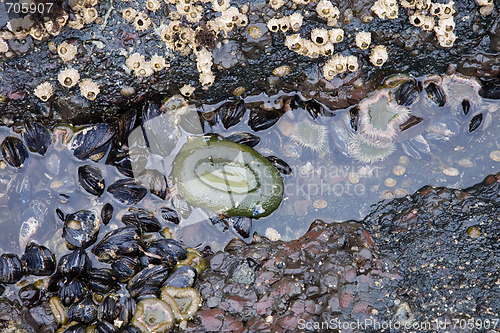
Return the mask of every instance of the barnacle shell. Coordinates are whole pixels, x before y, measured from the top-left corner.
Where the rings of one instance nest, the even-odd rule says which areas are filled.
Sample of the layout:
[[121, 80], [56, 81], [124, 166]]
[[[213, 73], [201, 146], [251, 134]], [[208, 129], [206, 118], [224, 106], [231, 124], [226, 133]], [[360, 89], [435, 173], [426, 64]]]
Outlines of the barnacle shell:
[[290, 22], [291, 27], [293, 31], [298, 31], [302, 25], [303, 23], [303, 16], [298, 12], [296, 12], [289, 16]]
[[146, 8], [150, 11], [156, 12], [160, 7], [161, 5], [159, 1], [157, 0], [147, 0], [146, 3]]
[[218, 11], [222, 12], [228, 9], [230, 5], [230, 1], [228, 0], [213, 0], [212, 3], [212, 7], [214, 11]]
[[323, 75], [326, 80], [332, 80], [336, 75], [345, 71], [347, 67], [347, 58], [340, 54], [336, 54], [330, 58], [327, 62], [323, 68]]
[[135, 70], [135, 72], [136, 76], [147, 77], [153, 74], [154, 72], [149, 62], [147, 62], [142, 65], [142, 66]]
[[138, 13], [134, 20], [134, 25], [137, 31], [144, 31], [148, 29], [151, 23], [151, 21], [149, 17], [146, 13], [142, 12], [140, 13]]
[[374, 65], [378, 67], [382, 66], [387, 60], [388, 59], [388, 55], [386, 47], [382, 45], [376, 45], [372, 50], [370, 57], [370, 62]]
[[329, 37], [331, 42], [334, 43], [338, 43], [343, 41], [344, 35], [344, 30], [340, 28], [335, 28], [337, 29], [331, 29], [329, 32]]
[[6, 53], [9, 49], [7, 42], [5, 42], [1, 37], [0, 40], [0, 53]]
[[122, 15], [125, 20], [130, 21], [134, 20], [134, 19], [137, 15], [137, 11], [133, 8], [129, 7], [123, 10]]
[[316, 11], [320, 17], [327, 19], [331, 17], [339, 10], [335, 11], [335, 8], [331, 2], [327, 0], [320, 0], [316, 7]]
[[34, 39], [41, 40], [42, 40], [50, 35], [43, 29], [38, 26], [35, 27], [35, 26], [30, 29], [29, 33]]
[[353, 55], [351, 55], [347, 57], [347, 69], [352, 72], [356, 71], [358, 68], [359, 67], [357, 57]]
[[37, 86], [34, 91], [34, 94], [44, 102], [48, 100], [53, 94], [53, 88], [50, 82], [46, 81]]
[[126, 60], [126, 64], [128, 68], [135, 71], [136, 70], [143, 66], [145, 62], [144, 56], [138, 53], [134, 53]]
[[84, 23], [89, 24], [93, 22], [97, 19], [98, 15], [97, 11], [95, 8], [91, 7], [90, 8], [86, 8], [82, 10], [83, 14]]
[[319, 47], [320, 54], [324, 56], [330, 56], [333, 54], [334, 50], [334, 46], [329, 40], [327, 43], [322, 46]]
[[386, 17], [390, 19], [394, 19], [398, 17], [398, 5], [396, 1], [394, 0], [379, 0], [375, 2], [375, 3], [371, 8], [372, 11], [381, 19], [385, 19]]
[[100, 90], [96, 82], [95, 82], [90, 79], [84, 79], [79, 84], [82, 96], [90, 100], [95, 100], [100, 91]]
[[180, 90], [180, 92], [183, 96], [188, 97], [192, 95], [192, 94], [195, 90], [195, 88], [190, 85], [185, 84]]
[[[198, 11], [196, 7], [195, 10], [193, 10], [186, 14], [186, 20], [192, 23], [195, 23], [200, 21], [202, 17], [202, 11], [199, 10]], [[200, 6], [195, 6], [198, 7], [202, 7]]]
[[415, 26], [418, 27], [422, 26], [423, 25], [426, 18], [426, 15], [423, 13], [419, 11], [418, 11], [409, 17], [409, 19], [410, 23]]
[[280, 8], [284, 5], [284, 1], [282, 0], [269, 0], [269, 4], [274, 10], [278, 10]]
[[455, 24], [453, 18], [447, 18], [443, 19], [440, 19], [438, 22], [438, 26], [443, 30], [448, 33], [453, 31], [455, 27]]
[[401, 0], [400, 2], [401, 6], [403, 6], [405, 8], [414, 9], [415, 7], [415, 0]]
[[493, 4], [493, 0], [477, 0], [478, 4], [481, 6], [487, 6]]
[[311, 39], [316, 45], [320, 46], [325, 44], [329, 39], [329, 32], [327, 31], [329, 30], [316, 28], [311, 31]]
[[69, 68], [62, 71], [58, 74], [58, 80], [60, 84], [64, 86], [69, 88], [72, 87], [77, 84], [80, 79], [80, 75], [79, 75], [78, 71], [72, 68]]
[[277, 32], [279, 30], [280, 26], [280, 22], [279, 20], [275, 18], [271, 18], [267, 23], [267, 25], [268, 29], [272, 32]]
[[426, 16], [422, 25], [421, 24], [421, 29], [425, 31], [431, 31], [434, 29], [435, 25], [435, 20], [433, 17], [427, 16]]
[[77, 52], [77, 48], [75, 45], [67, 43], [68, 42], [64, 42], [59, 45], [59, 46], [57, 50], [59, 55], [64, 62], [66, 62], [72, 60], [75, 56]]
[[162, 70], [168, 66], [166, 62], [164, 57], [156, 55], [154, 55], [151, 59], [149, 63], [152, 70], [157, 72]]
[[368, 48], [371, 42], [371, 34], [372, 33], [363, 31], [356, 34], [355, 39], [356, 44], [359, 48], [363, 50]]
[[283, 17], [279, 19], [280, 30], [285, 33], [286, 32], [290, 29], [291, 25], [290, 18], [288, 17]]

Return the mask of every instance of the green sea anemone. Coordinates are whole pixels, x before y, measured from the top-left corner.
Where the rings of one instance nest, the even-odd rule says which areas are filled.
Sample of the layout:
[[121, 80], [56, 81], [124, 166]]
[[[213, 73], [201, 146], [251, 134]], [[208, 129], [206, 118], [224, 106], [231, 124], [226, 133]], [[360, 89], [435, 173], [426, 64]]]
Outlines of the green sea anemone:
[[326, 126], [313, 123], [310, 119], [304, 119], [297, 123], [293, 133], [290, 135], [290, 139], [295, 143], [303, 147], [305, 147], [317, 152], [323, 151], [325, 149], [327, 141], [327, 135], [328, 131]]
[[192, 205], [202, 207], [218, 214], [223, 214], [227, 216], [243, 216], [256, 218], [267, 216], [277, 209], [281, 202], [284, 190], [283, 180], [274, 166], [265, 158], [252, 148], [248, 146], [213, 137], [191, 137], [181, 149], [174, 161], [171, 175], [180, 194]]
[[350, 136], [348, 146], [349, 155], [359, 161], [363, 163], [371, 163], [384, 160], [386, 158], [395, 150], [395, 144], [391, 140], [385, 139], [376, 139], [367, 137], [360, 133], [355, 133]]
[[162, 300], [154, 298], [151, 298], [142, 300], [137, 304], [135, 313], [132, 319], [132, 325], [138, 328], [144, 333], [160, 333], [168, 331], [173, 327], [175, 320], [174, 315], [170, 306]]
[[164, 286], [161, 291], [161, 296], [162, 300], [170, 306], [177, 321], [190, 320], [194, 315], [196, 313], [202, 302], [201, 295], [193, 288], [180, 288], [168, 286]]

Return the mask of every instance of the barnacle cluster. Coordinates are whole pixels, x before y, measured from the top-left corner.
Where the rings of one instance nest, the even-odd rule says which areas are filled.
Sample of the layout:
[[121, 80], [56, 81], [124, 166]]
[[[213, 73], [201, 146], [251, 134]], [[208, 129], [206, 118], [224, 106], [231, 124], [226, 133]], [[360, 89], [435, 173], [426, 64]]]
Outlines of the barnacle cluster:
[[396, 0], [377, 0], [373, 6], [372, 5], [371, 9], [380, 19], [390, 18], [388, 19], [394, 19], [398, 17], [398, 5]]
[[134, 53], [127, 58], [126, 62], [126, 66], [138, 77], [147, 77], [151, 75], [155, 72], [158, 72], [169, 66], [166, 62], [165, 58], [159, 55], [155, 55], [151, 57], [150, 61], [145, 61], [145, 57], [138, 53]]

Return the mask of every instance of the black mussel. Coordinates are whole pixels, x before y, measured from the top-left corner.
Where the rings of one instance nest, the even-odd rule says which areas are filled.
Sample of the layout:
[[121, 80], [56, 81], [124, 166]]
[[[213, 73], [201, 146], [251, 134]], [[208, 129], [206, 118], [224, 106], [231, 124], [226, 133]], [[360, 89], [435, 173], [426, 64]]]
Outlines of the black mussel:
[[106, 293], [113, 289], [116, 284], [116, 280], [113, 273], [110, 269], [106, 268], [91, 268], [86, 275], [86, 281], [88, 286], [92, 291], [100, 293]]
[[226, 137], [227, 140], [237, 143], [246, 145], [252, 147], [256, 146], [260, 141], [260, 137], [257, 136], [251, 133], [245, 132], [239, 132], [241, 133], [236, 133]]
[[91, 267], [91, 262], [85, 250], [81, 249], [77, 249], [68, 254], [61, 257], [57, 268], [58, 273], [64, 274], [66, 277], [71, 278], [78, 277], [83, 274], [87, 272]]
[[279, 158], [275, 156], [267, 156], [266, 159], [268, 159], [281, 174], [287, 175], [291, 175], [292, 173], [292, 169], [286, 162]]
[[88, 192], [92, 194], [97, 196], [101, 196], [104, 192], [105, 185], [105, 181], [102, 175], [101, 171], [98, 167], [89, 165], [85, 165], [78, 168], [78, 177], [80, 185]]
[[184, 265], [186, 266], [181, 266], [176, 269], [167, 279], [163, 284], [163, 286], [169, 286], [179, 288], [185, 288], [193, 286], [197, 276], [197, 272], [196, 269], [188, 265]]
[[86, 248], [94, 243], [97, 239], [100, 228], [100, 220], [94, 212], [87, 210], [81, 210], [75, 213], [66, 215], [63, 231], [63, 236], [71, 246], [79, 248]]
[[122, 221], [125, 225], [134, 227], [138, 228], [144, 232], [156, 232], [161, 230], [161, 225], [157, 218], [155, 217], [153, 213], [141, 208], [130, 207], [126, 213], [122, 217]]
[[68, 317], [69, 321], [76, 321], [85, 324], [89, 324], [95, 321], [97, 317], [97, 308], [96, 304], [92, 300], [92, 299], [87, 297], [81, 301], [70, 305], [68, 311]]
[[147, 188], [149, 188], [150, 193], [164, 200], [168, 193], [168, 186], [166, 177], [162, 173], [157, 170], [153, 169], [154, 170], [145, 170], [137, 176], [137, 180]]
[[119, 333], [119, 329], [117, 327], [110, 323], [106, 321], [98, 321], [95, 326], [95, 333]]
[[101, 160], [108, 148], [109, 143], [113, 137], [114, 132], [108, 124], [104, 123], [100, 123], [89, 127], [88, 127], [76, 133], [71, 140], [70, 147], [74, 152], [74, 156], [81, 160], [89, 158], [95, 161]]
[[68, 306], [74, 303], [74, 302], [78, 302], [82, 300], [88, 296], [89, 292], [87, 287], [85, 283], [78, 279], [64, 279], [62, 284], [59, 290], [59, 294], [58, 295], [60, 300], [63, 305]]
[[0, 149], [3, 157], [9, 165], [17, 168], [21, 168], [24, 164], [25, 160], [29, 157], [28, 151], [21, 140], [15, 137], [7, 136], [0, 145]]
[[425, 91], [426, 91], [428, 97], [435, 102], [438, 107], [442, 107], [445, 105], [446, 101], [446, 97], [444, 92], [440, 86], [433, 82], [431, 82], [425, 87]]
[[36, 244], [32, 242], [26, 246], [25, 251], [21, 258], [21, 259], [25, 264], [27, 270], [27, 274], [35, 275], [40, 276], [48, 276], [55, 272], [56, 266], [56, 258], [54, 254], [49, 249], [42, 245]]
[[114, 210], [112, 205], [110, 203], [106, 203], [102, 208], [101, 213], [101, 219], [104, 225], [108, 225], [109, 221], [112, 219], [113, 213]]
[[138, 256], [141, 252], [141, 245], [140, 243], [141, 233], [139, 229], [132, 227], [125, 227], [117, 229], [111, 231], [103, 237], [101, 241], [92, 249], [92, 253], [96, 255], [100, 261], [108, 262], [113, 259], [115, 259], [120, 256]]
[[352, 129], [356, 132], [358, 131], [360, 120], [360, 116], [359, 109], [356, 107], [349, 109], [348, 115], [349, 119], [349, 123]]
[[130, 134], [135, 126], [137, 115], [137, 110], [130, 110], [119, 117], [118, 124], [115, 139], [116, 144], [120, 147], [128, 145], [128, 139]]
[[17, 283], [24, 275], [24, 269], [21, 261], [17, 255], [9, 253], [5, 253], [0, 256], [0, 283], [10, 284]]
[[59, 208], [56, 209], [56, 214], [58, 218], [64, 222], [65, 218], [65, 213]]
[[167, 221], [171, 222], [175, 224], [179, 224], [180, 222], [180, 217], [176, 210], [173, 209], [168, 207], [162, 207], [160, 210], [160, 214], [163, 219]]
[[120, 257], [115, 260], [111, 263], [111, 267], [115, 277], [116, 277], [119, 282], [123, 283], [127, 282], [140, 270], [141, 266], [140, 260], [137, 258], [125, 256], [124, 257]]
[[308, 113], [313, 117], [311, 118], [315, 119], [319, 116], [331, 115], [330, 114], [330, 113], [326, 111], [324, 107], [319, 103], [315, 100], [308, 100], [303, 103], [303, 108], [308, 111]]
[[461, 104], [462, 105], [462, 109], [465, 116], [466, 115], [469, 113], [471, 106], [470, 101], [466, 99], [464, 99]]
[[233, 228], [241, 237], [245, 238], [249, 238], [251, 234], [252, 226], [252, 219], [248, 217], [232, 217], [228, 219], [230, 224]]
[[470, 133], [476, 130], [481, 124], [483, 120], [483, 114], [481, 113], [479, 113], [472, 118], [469, 124], [469, 133]]
[[483, 86], [479, 91], [479, 95], [484, 98], [493, 99], [500, 99], [500, 84], [497, 82], [490, 82], [483, 85]]
[[142, 123], [144, 123], [157, 117], [164, 114], [164, 113], [156, 104], [152, 103], [146, 102], [143, 108], [142, 113]]
[[69, 326], [62, 331], [62, 333], [85, 333], [87, 332], [86, 325], [84, 325], [80, 323], [71, 323]]
[[243, 118], [246, 112], [246, 108], [242, 100], [237, 103], [230, 102], [224, 104], [218, 109], [219, 115], [222, 121], [224, 128], [227, 129], [239, 123]]
[[130, 291], [130, 295], [138, 302], [145, 299], [152, 298], [160, 298], [161, 293], [161, 289], [159, 287], [150, 285], [143, 285], [139, 287], [131, 290]]
[[97, 314], [98, 320], [101, 320], [110, 322], [114, 322], [115, 319], [117, 319], [120, 313], [120, 307], [115, 297], [111, 295], [107, 295], [104, 299], [99, 305]]
[[29, 284], [24, 286], [19, 290], [18, 295], [22, 303], [24, 308], [30, 308], [30, 309], [39, 304], [41, 300], [40, 297], [41, 293], [39, 288], [38, 288], [33, 284]]
[[251, 111], [249, 119], [248, 124], [252, 130], [257, 131], [264, 130], [269, 128], [275, 124], [280, 118], [283, 114], [283, 112], [279, 110], [265, 110], [260, 108], [256, 108]]
[[121, 333], [141, 333], [141, 331], [137, 328], [136, 327], [131, 325], [128, 325], [121, 328]]
[[171, 267], [164, 264], [158, 265], [150, 265], [140, 271], [135, 275], [131, 278], [127, 284], [127, 288], [129, 291], [131, 296], [133, 297], [138, 295], [138, 291], [145, 286], [150, 286], [161, 287], [162, 283], [166, 280]]
[[55, 293], [53, 292], [58, 292], [60, 288], [63, 284], [64, 280], [64, 275], [60, 273], [54, 273], [49, 279], [47, 286], [47, 290], [50, 292]]
[[119, 172], [127, 177], [134, 177], [134, 172], [132, 166], [132, 162], [130, 158], [128, 149], [119, 149], [112, 146], [106, 160], [106, 164], [111, 165], [116, 167]]
[[0, 285], [0, 295], [2, 295], [5, 291], [6, 288], [4, 287], [6, 286]]
[[46, 152], [52, 141], [52, 136], [50, 131], [42, 125], [38, 123], [34, 122], [24, 122], [24, 129], [22, 135], [26, 144], [30, 151], [40, 153], [38, 154], [44, 155]]
[[395, 96], [396, 102], [400, 105], [405, 106], [409, 106], [413, 104], [416, 100], [419, 94], [417, 82], [415, 79], [410, 79], [401, 84], [395, 92]]
[[107, 191], [113, 195], [113, 197], [122, 203], [129, 205], [135, 204], [141, 201], [147, 193], [147, 189], [140, 184], [136, 179], [132, 178], [125, 179], [121, 179], [116, 181], [108, 187]]
[[183, 260], [187, 258], [187, 252], [185, 247], [179, 242], [173, 239], [160, 239], [149, 243], [147, 248], [147, 252], [155, 255], [161, 257], [161, 262], [165, 263], [171, 267], [177, 264], [178, 261]]
[[136, 303], [134, 299], [132, 297], [128, 296], [124, 296], [120, 297], [118, 302], [121, 311], [119, 315], [119, 320], [123, 322], [124, 325], [127, 325], [130, 321], [131, 320], [136, 309]]
[[423, 118], [412, 115], [404, 122], [405, 123], [399, 125], [399, 128], [401, 132], [409, 129], [423, 121]]

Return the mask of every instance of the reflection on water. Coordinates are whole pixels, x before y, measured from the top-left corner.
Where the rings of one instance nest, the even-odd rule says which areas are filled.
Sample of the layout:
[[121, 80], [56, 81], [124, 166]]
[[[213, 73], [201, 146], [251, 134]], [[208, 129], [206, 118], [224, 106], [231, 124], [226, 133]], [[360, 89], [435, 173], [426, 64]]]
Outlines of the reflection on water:
[[[282, 204], [271, 216], [253, 221], [253, 230], [263, 236], [268, 228], [274, 228], [284, 240], [296, 238], [303, 234], [314, 219], [320, 218], [326, 221], [338, 221], [361, 218], [369, 212], [370, 206], [380, 200], [401, 197], [412, 193], [427, 184], [459, 188], [468, 187], [482, 180], [486, 175], [497, 172], [500, 158], [498, 110], [500, 102], [478, 99], [464, 82], [447, 81], [440, 84], [448, 98], [444, 108], [430, 98], [424, 85], [406, 106], [391, 104], [392, 108], [407, 107], [412, 115], [424, 119], [416, 125], [395, 134], [376, 136], [362, 133], [365, 146], [354, 145], [355, 133], [361, 133], [371, 126], [382, 126], [375, 122], [375, 109], [352, 108], [333, 112], [318, 104], [308, 104], [292, 94], [268, 97], [264, 95], [249, 97], [245, 101], [249, 108], [254, 107], [269, 111], [276, 110], [286, 111], [274, 125], [267, 129], [255, 132], [248, 125], [248, 111], [238, 124], [228, 129], [217, 118], [210, 124], [204, 123], [204, 133], [215, 132], [226, 137], [236, 132], [251, 132], [259, 136], [262, 141], [254, 148], [265, 156], [274, 155], [286, 161], [292, 169], [292, 175], [284, 176], [285, 192]], [[52, 249], [58, 254], [66, 252], [62, 229], [63, 223], [56, 213], [56, 208], [67, 214], [82, 209], [94, 210], [98, 216], [104, 203], [112, 203], [115, 213], [109, 225], [102, 227], [101, 234], [122, 226], [121, 217], [129, 207], [115, 200], [106, 190], [100, 198], [89, 194], [79, 185], [77, 171], [79, 166], [90, 164], [100, 167], [107, 185], [124, 177], [113, 167], [105, 164], [106, 157], [99, 162], [77, 160], [64, 144], [52, 144], [44, 157], [32, 152], [22, 168], [17, 169], [4, 164], [0, 172], [0, 251], [21, 254], [25, 244], [34, 239]], [[189, 207], [183, 212], [181, 222], [177, 225], [162, 219], [159, 211], [168, 203], [148, 192], [144, 199], [134, 206], [154, 212], [164, 226], [171, 230], [175, 237], [191, 247], [210, 245], [213, 249], [220, 249], [236, 235], [230, 226], [222, 224], [212, 225], [208, 214], [199, 208]], [[173, 157], [185, 141], [189, 126], [193, 125], [192, 119], [187, 126], [175, 132], [177, 146], [171, 148], [166, 159], [154, 151], [145, 165], [149, 168], [155, 167], [168, 175]], [[367, 153], [384, 153], [383, 158], [375, 159], [373, 163], [362, 163], [352, 153], [353, 147], [367, 149]], [[397, 111], [378, 118], [388, 123], [403, 112]], [[9, 128], [0, 128], [0, 139], [9, 135], [21, 137]], [[391, 99], [399, 86], [395, 84], [386, 88]], [[205, 117], [220, 105], [203, 107]], [[482, 123], [477, 125], [478, 113], [482, 118]], [[182, 119], [169, 124], [182, 125]], [[407, 121], [409, 117], [405, 116], [397, 125]], [[187, 113], [191, 119], [196, 109]], [[155, 126], [157, 132], [165, 127]], [[460, 113], [459, 107], [468, 111]], [[381, 152], [390, 145], [392, 149]]]

